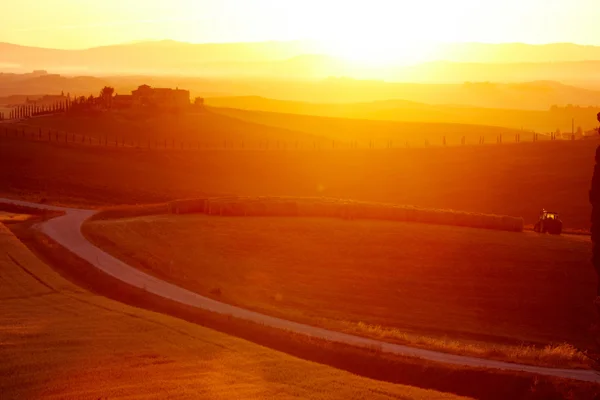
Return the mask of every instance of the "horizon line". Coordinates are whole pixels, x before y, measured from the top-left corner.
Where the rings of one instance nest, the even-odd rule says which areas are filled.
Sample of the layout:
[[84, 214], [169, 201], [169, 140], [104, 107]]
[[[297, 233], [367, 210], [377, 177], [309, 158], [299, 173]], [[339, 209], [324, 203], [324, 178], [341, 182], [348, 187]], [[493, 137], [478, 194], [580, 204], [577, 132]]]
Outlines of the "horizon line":
[[[131, 46], [143, 44], [171, 42], [171, 43], [195, 46], [210, 45], [260, 44], [273, 43], [301, 43], [326, 44], [328, 40], [316, 39], [312, 38], [280, 40], [276, 39], [255, 40], [247, 41], [220, 41], [192, 42], [166, 38], [162, 39], [142, 39], [123, 42], [117, 42], [110, 44], [102, 44], [86, 47], [69, 48], [59, 47], [49, 47], [36, 45], [32, 45], [0, 41], [0, 44], [29, 48], [66, 51], [82, 51], [100, 48], [126, 46]], [[581, 47], [596, 47], [600, 48], [600, 43], [596, 44], [569, 42], [547, 42], [541, 43], [519, 42], [496, 42], [474, 41], [454, 41], [450, 42], [440, 41], [429, 41], [428, 44], [439, 45], [455, 45], [459, 44], [468, 45], [489, 45], [493, 46], [510, 45], [520, 45], [540, 47], [555, 45], [571, 45]]]

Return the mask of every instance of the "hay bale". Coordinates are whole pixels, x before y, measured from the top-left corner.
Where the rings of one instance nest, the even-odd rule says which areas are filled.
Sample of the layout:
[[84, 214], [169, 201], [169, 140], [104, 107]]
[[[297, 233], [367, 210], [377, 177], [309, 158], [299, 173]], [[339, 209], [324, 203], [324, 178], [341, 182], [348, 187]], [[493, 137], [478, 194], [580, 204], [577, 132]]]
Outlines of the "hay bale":
[[441, 225], [454, 226], [456, 223], [456, 214], [452, 211], [451, 211], [440, 210], [435, 213], [435, 223]]
[[487, 229], [498, 230], [502, 230], [502, 218], [501, 216], [493, 215], [486, 215], [485, 217], [486, 223], [485, 228]]
[[341, 202], [340, 207], [341, 217], [348, 220], [354, 220], [358, 218], [358, 216], [359, 204], [355, 202], [349, 201], [347, 201], [342, 203]]
[[439, 223], [439, 213], [437, 210], [429, 209], [415, 209], [412, 212], [412, 221], [415, 222], [433, 224]]
[[392, 220], [393, 211], [393, 206], [387, 204], [371, 203], [362, 203], [359, 208], [360, 214], [360, 218], [364, 219], [383, 220]]
[[455, 225], [465, 227], [473, 227], [476, 223], [475, 214], [462, 212], [460, 212], [455, 214]]
[[221, 203], [221, 216], [245, 216], [246, 212], [245, 201], [243, 200], [239, 200], [237, 201], [225, 201]]
[[285, 200], [283, 207], [284, 211], [288, 216], [297, 217], [298, 215], [298, 205], [296, 201], [291, 200], [287, 200], [286, 202]]
[[302, 201], [297, 203], [298, 212], [298, 216], [305, 217], [315, 217], [319, 216], [318, 213], [318, 207], [316, 202], [309, 200], [304, 200]]
[[176, 214], [202, 213], [204, 213], [208, 199], [204, 198], [196, 199], [177, 200], [169, 203], [169, 212]]
[[391, 212], [391, 220], [396, 221], [405, 222], [407, 219], [407, 211], [405, 207], [399, 206], [393, 206]]
[[296, 204], [296, 215], [301, 216], [328, 218], [343, 218], [347, 210], [345, 210], [346, 205], [343, 202], [336, 199], [326, 198], [305, 198], [301, 199], [295, 199], [294, 203]]
[[478, 213], [476, 213], [471, 215], [472, 223], [470, 226], [476, 228], [485, 228], [486, 226], [486, 216], [482, 214]]
[[283, 217], [298, 216], [298, 206], [296, 202], [291, 200], [284, 200], [278, 199], [278, 200], [266, 203], [266, 211], [267, 215], [272, 216]]
[[510, 231], [514, 230], [514, 221], [511, 217], [507, 216], [502, 216], [501, 219], [501, 226], [502, 230]]
[[519, 218], [507, 216], [503, 216], [502, 219], [502, 229], [508, 231], [518, 232], [522, 232], [524, 227], [524, 222], [523, 218]]
[[416, 221], [416, 219], [417, 209], [413, 207], [407, 207], [405, 213], [406, 211], [406, 221], [408, 222], [412, 222]]
[[265, 201], [259, 200], [255, 200], [246, 204], [246, 215], [249, 216], [267, 216], [267, 204]]
[[375, 218], [376, 219], [380, 220], [391, 221], [392, 219], [392, 214], [393, 206], [392, 206], [388, 204], [381, 204], [376, 207]]
[[352, 219], [352, 205], [348, 202], [341, 202], [339, 205], [339, 210], [340, 214], [339, 217], [345, 220], [349, 220]]
[[324, 217], [329, 218], [336, 218], [340, 216], [341, 214], [341, 207], [339, 203], [335, 201], [327, 201], [323, 203], [323, 205]]
[[221, 208], [222, 202], [218, 199], [211, 199], [208, 203], [208, 214], [213, 216], [222, 214], [221, 213]]
[[428, 209], [379, 203], [360, 202], [330, 198], [255, 197], [242, 197], [233, 196], [227, 197], [180, 200], [168, 203], [169, 212], [178, 213], [204, 212], [210, 215], [239, 216], [263, 216], [286, 217], [294, 216], [323, 218], [366, 219], [413, 222], [501, 230], [519, 232], [524, 229], [524, 222], [522, 218], [444, 210]]
[[205, 209], [207, 214], [210, 215], [214, 215], [214, 209], [215, 201], [209, 199], [206, 203]]
[[266, 215], [272, 217], [281, 215], [281, 209], [280, 202], [276, 201], [267, 201], [266, 204]]
[[517, 217], [519, 218], [514, 218], [515, 220], [514, 227], [516, 232], [523, 232], [524, 228], [524, 219], [521, 217]]
[[375, 205], [371, 203], [363, 203], [361, 206], [361, 211], [360, 218], [363, 219], [372, 219], [376, 216], [377, 212], [375, 209]]

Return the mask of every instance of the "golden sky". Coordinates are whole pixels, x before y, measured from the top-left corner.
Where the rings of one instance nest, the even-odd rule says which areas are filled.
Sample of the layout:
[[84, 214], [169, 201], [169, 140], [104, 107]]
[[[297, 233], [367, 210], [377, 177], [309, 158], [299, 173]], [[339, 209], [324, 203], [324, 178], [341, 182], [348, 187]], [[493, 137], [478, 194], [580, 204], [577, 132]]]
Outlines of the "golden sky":
[[72, 49], [144, 40], [169, 39], [194, 43], [304, 39], [315, 39], [325, 43], [332, 54], [359, 59], [375, 59], [384, 57], [392, 49], [409, 50], [405, 53], [417, 52], [430, 42], [517, 42], [532, 43], [569, 42], [584, 44], [600, 44], [600, 8], [597, 0], [369, 0], [84, 0], [0, 0], [4, 7], [0, 27], [0, 41], [35, 46]]

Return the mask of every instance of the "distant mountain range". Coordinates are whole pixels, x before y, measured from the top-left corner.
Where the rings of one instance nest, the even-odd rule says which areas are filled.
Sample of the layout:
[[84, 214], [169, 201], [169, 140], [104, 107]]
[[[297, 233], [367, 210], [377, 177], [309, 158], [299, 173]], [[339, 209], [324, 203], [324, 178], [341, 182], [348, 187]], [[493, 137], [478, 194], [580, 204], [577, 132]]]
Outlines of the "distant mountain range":
[[36, 69], [44, 69], [65, 74], [124, 75], [132, 74], [248, 78], [303, 79], [320, 79], [330, 77], [347, 77], [433, 83], [460, 83], [469, 81], [519, 82], [537, 80], [554, 80], [572, 84], [595, 85], [600, 81], [600, 46], [587, 46], [565, 43], [543, 45], [513, 44], [492, 44], [470, 43], [439, 45], [433, 53], [435, 57], [424, 63], [411, 66], [362, 67], [322, 54], [314, 43], [297, 41], [293, 42], [226, 43], [220, 44], [191, 44], [172, 41], [159, 41], [116, 45], [80, 50], [64, 50], [29, 47], [0, 42], [0, 71], [26, 72]]

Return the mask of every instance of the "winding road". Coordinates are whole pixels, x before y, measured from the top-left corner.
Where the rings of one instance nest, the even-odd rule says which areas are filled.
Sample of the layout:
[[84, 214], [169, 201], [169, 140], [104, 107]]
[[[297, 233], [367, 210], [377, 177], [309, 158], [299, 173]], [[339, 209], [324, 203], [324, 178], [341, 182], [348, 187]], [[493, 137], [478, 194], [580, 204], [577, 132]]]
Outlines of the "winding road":
[[563, 369], [531, 366], [472, 357], [456, 355], [384, 342], [320, 328], [269, 316], [213, 300], [151, 276], [132, 267], [92, 244], [84, 237], [81, 231], [82, 224], [97, 211], [52, 206], [9, 199], [0, 198], [0, 203], [10, 204], [39, 209], [64, 212], [65, 214], [36, 225], [39, 230], [70, 251], [105, 273], [130, 285], [167, 299], [183, 304], [201, 309], [250, 321], [274, 328], [286, 330], [312, 337], [364, 348], [377, 348], [384, 352], [454, 365], [502, 370], [519, 371], [591, 382], [600, 383], [600, 374], [592, 370]]

